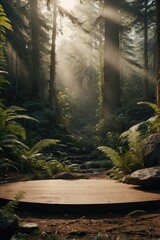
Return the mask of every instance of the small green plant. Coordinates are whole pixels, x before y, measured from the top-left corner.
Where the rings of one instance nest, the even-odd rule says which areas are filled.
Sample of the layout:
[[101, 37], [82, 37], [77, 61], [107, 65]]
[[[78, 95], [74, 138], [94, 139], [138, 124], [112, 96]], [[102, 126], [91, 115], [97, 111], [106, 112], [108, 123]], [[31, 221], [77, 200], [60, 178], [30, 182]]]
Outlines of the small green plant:
[[0, 208], [1, 212], [4, 212], [8, 214], [15, 214], [15, 211], [17, 208], [20, 200], [23, 199], [25, 192], [20, 192], [16, 194], [15, 198], [11, 201], [10, 201], [4, 206], [3, 206]]
[[159, 133], [160, 131], [160, 119], [159, 114], [160, 116], [160, 110], [157, 106], [156, 104], [149, 102], [140, 102], [137, 104], [142, 105], [146, 105], [150, 107], [154, 112], [155, 116], [152, 117], [147, 120], [147, 121], [140, 123], [140, 128], [141, 126], [141, 125], [146, 124], [147, 127], [145, 131], [149, 134], [155, 133]]
[[[42, 139], [31, 148], [31, 149], [27, 147], [28, 148], [25, 148], [21, 149], [21, 157], [19, 162], [20, 170], [22, 173], [26, 172], [35, 173], [35, 171], [42, 171], [42, 169], [45, 173], [47, 171], [49, 174], [49, 168], [51, 172], [51, 165], [53, 165], [52, 159], [49, 159], [51, 160], [47, 162], [47, 158], [44, 154], [43, 151], [44, 148], [50, 147], [49, 146], [57, 144], [59, 141], [54, 139]], [[48, 172], [47, 170], [48, 168]]]
[[128, 213], [126, 217], [134, 217], [138, 215], [146, 214], [147, 212], [144, 210], [135, 210], [133, 211], [129, 213]]
[[142, 154], [142, 147], [140, 141], [140, 137], [138, 133], [139, 132], [133, 132], [128, 135], [128, 149], [124, 151], [122, 150], [124, 149], [120, 149], [119, 152], [111, 148], [106, 146], [102, 146], [98, 147], [99, 150], [105, 153], [105, 155], [111, 159], [117, 171], [122, 173], [121, 174], [122, 176], [126, 174], [128, 174], [134, 171], [143, 167]]
[[1, 175], [4, 171], [6, 171], [10, 169], [19, 171], [18, 170], [18, 161], [22, 149], [27, 149], [27, 147], [23, 142], [26, 138], [26, 133], [25, 129], [18, 121], [19, 119], [28, 120], [32, 120], [37, 121], [31, 117], [30, 117], [25, 114], [24, 114], [20, 112], [24, 112], [24, 109], [15, 106], [11, 107], [5, 107], [5, 106], [1, 104], [0, 109], [0, 171]]
[[14, 162], [6, 158], [2, 158], [4, 159], [1, 159], [0, 164], [0, 176], [5, 176], [3, 175], [7, 174], [7, 172], [11, 171], [15, 171], [19, 172], [18, 168], [18, 164], [17, 164]]
[[[6, 32], [6, 28], [8, 30], [12, 30], [12, 27], [10, 21], [6, 15], [6, 13], [5, 13], [3, 8], [1, 4], [0, 5], [0, 74], [5, 73], [5, 72], [3, 68], [5, 64], [5, 56], [4, 58], [5, 45], [6, 35], [5, 37]], [[0, 80], [0, 84], [5, 82], [4, 78], [1, 75]]]

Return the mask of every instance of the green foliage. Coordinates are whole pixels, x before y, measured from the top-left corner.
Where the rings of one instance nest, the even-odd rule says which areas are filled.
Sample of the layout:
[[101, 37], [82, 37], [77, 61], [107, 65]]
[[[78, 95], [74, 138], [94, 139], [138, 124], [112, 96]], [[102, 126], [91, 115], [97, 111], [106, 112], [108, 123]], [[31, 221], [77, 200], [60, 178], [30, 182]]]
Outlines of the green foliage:
[[46, 179], [51, 178], [56, 174], [62, 172], [67, 172], [71, 169], [68, 167], [67, 167], [61, 163], [57, 160], [51, 160], [47, 162], [48, 161], [42, 160], [38, 160], [40, 161], [31, 161], [28, 165], [29, 168], [28, 172], [32, 173], [33, 177], [33, 179]]
[[16, 194], [15, 198], [11, 201], [9, 201], [6, 205], [1, 207], [0, 209], [4, 212], [8, 213], [9, 214], [14, 214], [16, 209], [17, 209], [18, 205], [20, 200], [24, 198], [24, 193], [26, 192], [18, 192], [20, 193]]
[[156, 114], [159, 114], [160, 113], [160, 109], [158, 108], [156, 104], [149, 102], [140, 102], [136, 104], [141, 105], [146, 105], [153, 109]]
[[[0, 5], [0, 70], [2, 70], [5, 63], [4, 52], [5, 48], [4, 43], [5, 45], [6, 35], [5, 37], [6, 29], [8, 30], [12, 30], [12, 28], [10, 22], [10, 21], [6, 15], [3, 8], [1, 4]], [[5, 81], [1, 76], [0, 79], [0, 85], [5, 82]], [[0, 74], [4, 73], [4, 71], [0, 71]]]
[[26, 115], [20, 113], [25, 110], [18, 107], [5, 107], [4, 105], [0, 107], [0, 170], [1, 174], [6, 172], [6, 171], [10, 169], [14, 170], [13, 169], [18, 171], [18, 166], [16, 161], [19, 159], [19, 155], [21, 154], [21, 149], [27, 149], [27, 146], [21, 141], [26, 139], [26, 133], [25, 129], [17, 120], [21, 119], [28, 120], [28, 119], [33, 120], [33, 119]]
[[15, 171], [19, 172], [18, 168], [18, 164], [17, 164], [14, 162], [6, 158], [4, 158], [0, 160], [0, 176], [4, 175], [5, 174], [10, 171]]
[[71, 120], [71, 109], [69, 108], [71, 108], [70, 104], [71, 106], [71, 101], [68, 94], [64, 92], [64, 94], [61, 90], [58, 94], [58, 96], [57, 96], [59, 108], [61, 109], [60, 112], [60, 116], [59, 116], [61, 124], [66, 125], [64, 126], [68, 126]]
[[107, 119], [102, 119], [96, 126], [96, 133], [100, 136], [101, 136], [103, 140], [113, 148], [116, 147], [113, 145], [118, 145], [119, 143], [118, 135], [126, 131], [134, 125], [143, 123], [144, 122], [148, 119], [153, 116], [155, 110], [150, 107], [150, 106], [146, 104], [142, 106], [142, 104], [137, 104], [139, 105], [132, 105], [125, 108], [118, 109], [115, 113], [110, 115]]
[[32, 125], [29, 121], [25, 126], [26, 128], [28, 133], [27, 138], [27, 144], [30, 146], [32, 146], [37, 142], [44, 138], [57, 138], [60, 133], [60, 127], [56, 126], [55, 128], [55, 114], [56, 114], [55, 110], [48, 107], [47, 104], [44, 103], [40, 101], [31, 101], [27, 102], [24, 103], [23, 107], [28, 110], [26, 111], [30, 114], [29, 115], [38, 120], [38, 122], [33, 122]]
[[43, 150], [43, 149], [52, 145], [54, 145], [58, 143], [60, 141], [53, 139], [43, 139], [41, 140], [37, 143], [31, 148], [30, 153], [34, 155], [33, 156], [38, 153], [38, 152]]
[[26, 115], [20, 113], [25, 111], [26, 110], [19, 107], [15, 106], [8, 107], [2, 106], [4, 107], [0, 107], [0, 128], [1, 136], [4, 134], [8, 133], [9, 134], [13, 134], [16, 136], [18, 136], [24, 140], [26, 139], [26, 133], [25, 129], [21, 124], [16, 121], [20, 119], [27, 120], [32, 120], [36, 121], [36, 119], [34, 119]]
[[[15, 153], [18, 148], [24, 147], [24, 144], [18, 139], [19, 137], [24, 140], [26, 137], [26, 133], [24, 127], [15, 120], [20, 119], [25, 119], [29, 117], [18, 113], [23, 110], [22, 109], [17, 107], [8, 107], [8, 108], [3, 104], [3, 100], [1, 98], [0, 100], [0, 172], [1, 174], [10, 169], [18, 170], [17, 169], [17, 165], [13, 161], [12, 157], [12, 153]], [[5, 32], [6, 28], [8, 30], [12, 30], [12, 28], [10, 22], [5, 13], [1, 4], [0, 5], [0, 68], [2, 69], [4, 65], [5, 60], [4, 55]], [[2, 90], [4, 84], [8, 83], [9, 82], [4, 79], [4, 74], [6, 74], [6, 72], [1, 70], [0, 73], [0, 90]]]
[[109, 147], [103, 146], [98, 147], [99, 150], [105, 153], [106, 156], [110, 158], [118, 171], [122, 173], [122, 175], [130, 173], [134, 171], [143, 167], [142, 154], [142, 146], [141, 146], [139, 134], [137, 132], [135, 133], [130, 133], [128, 136], [128, 149], [124, 151], [125, 150], [120, 149], [117, 151]]
[[[102, 151], [106, 156], [110, 158], [115, 166], [114, 171], [115, 174], [121, 176], [132, 172], [143, 167], [142, 150], [142, 146], [143, 148], [141, 141], [150, 134], [160, 132], [160, 124], [159, 115], [160, 111], [155, 104], [148, 102], [141, 102], [137, 104], [140, 105], [144, 105], [152, 109], [153, 111], [156, 115], [146, 120], [142, 121], [137, 124], [134, 125], [126, 131], [121, 134], [118, 138], [114, 138], [114, 136], [112, 132], [107, 134], [106, 142], [108, 146], [100, 146], [98, 149]], [[142, 107], [142, 111], [143, 113], [143, 109]]]
[[[144, 138], [151, 134], [155, 133], [159, 133], [160, 131], [160, 121], [159, 116], [160, 110], [157, 106], [156, 104], [148, 102], [139, 102], [138, 105], [141, 105], [149, 107], [152, 111], [152, 117], [151, 117], [132, 126], [129, 130], [125, 131], [122, 135], [123, 137], [127, 136], [132, 132], [139, 132], [140, 135]], [[143, 113], [143, 108], [142, 111]]]
[[133, 217], [139, 215], [145, 214], [148, 213], [144, 210], [135, 210], [133, 211], [128, 214], [127, 213], [127, 217]]
[[[43, 153], [42, 151], [43, 149], [56, 144], [60, 141], [52, 139], [44, 139], [42, 140], [41, 140], [32, 147], [31, 149], [27, 148], [23, 148], [21, 151], [21, 162], [20, 160], [21, 170], [23, 172], [28, 172], [33, 173], [37, 171], [37, 170], [41, 170], [45, 169], [46, 170], [51, 168], [51, 164], [50, 166], [48, 165], [52, 163], [50, 159], [50, 163], [45, 162], [47, 161], [46, 157]], [[49, 175], [51, 175], [50, 173]]]
[[10, 21], [6, 15], [3, 8], [1, 4], [0, 5], [0, 36], [2, 33], [1, 40], [5, 40], [4, 36], [5, 30], [5, 29], [12, 30], [12, 28], [10, 22]]
[[153, 133], [157, 133], [160, 132], [160, 120], [159, 118], [160, 110], [157, 106], [156, 104], [149, 102], [141, 102], [137, 103], [140, 105], [144, 105], [148, 106], [154, 111], [155, 115], [154, 117], [148, 119], [147, 121], [140, 123], [139, 127], [143, 126], [141, 125], [144, 124], [146, 125], [146, 129], [145, 130], [148, 135]]
[[98, 168], [104, 170], [102, 169], [107, 169], [107, 170], [111, 168], [113, 166], [112, 162], [108, 159], [109, 160], [102, 160], [94, 161], [96, 160], [88, 161], [85, 163], [83, 164], [85, 165], [87, 169]]
[[[53, 139], [42, 139], [42, 136], [39, 137], [38, 141], [35, 145], [35, 138], [34, 141], [34, 146], [31, 148], [27, 147], [24, 143], [26, 140], [26, 130], [21, 123], [27, 124], [26, 120], [34, 120], [34, 129], [38, 122], [35, 118], [24, 114], [25, 109], [20, 107], [15, 106], [7, 107], [3, 104], [3, 100], [0, 99], [0, 174], [3, 174], [10, 170], [15, 170], [21, 172], [43, 173], [50, 177], [54, 174], [58, 172], [67, 170], [67, 168], [57, 161], [51, 159], [47, 163], [47, 157], [43, 153], [43, 149], [58, 143], [58, 141]], [[0, 5], [0, 66], [2, 69], [2, 66], [5, 61], [4, 54], [3, 54], [5, 39], [5, 29], [12, 30], [10, 23], [10, 21], [6, 16], [1, 4]], [[42, 123], [40, 127], [42, 127], [44, 133], [48, 127], [53, 124], [54, 112], [48, 109], [43, 108], [43, 112], [41, 111], [41, 115], [40, 119]], [[8, 82], [4, 78], [3, 74], [6, 74], [6, 72], [1, 70], [0, 73], [0, 89], [3, 89], [3, 85]], [[37, 106], [39, 106], [39, 110], [42, 110], [39, 102], [37, 103], [28, 103], [28, 108], [33, 109], [33, 107], [38, 116], [37, 110]], [[42, 125], [44, 122], [46, 129]], [[44, 115], [46, 118], [44, 119]]]

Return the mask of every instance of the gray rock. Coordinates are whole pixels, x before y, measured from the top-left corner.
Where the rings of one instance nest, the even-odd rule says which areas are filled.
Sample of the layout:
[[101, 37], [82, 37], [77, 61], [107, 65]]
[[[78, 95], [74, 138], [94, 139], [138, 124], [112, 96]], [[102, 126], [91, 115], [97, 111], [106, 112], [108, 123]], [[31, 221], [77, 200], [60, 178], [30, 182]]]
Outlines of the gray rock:
[[18, 226], [18, 221], [17, 217], [13, 214], [10, 214], [3, 210], [0, 210], [0, 239], [4, 239], [6, 240], [10, 239], [12, 235], [13, 235], [16, 230]]
[[152, 134], [145, 139], [141, 142], [142, 146], [142, 150], [144, 165], [144, 167], [151, 167], [155, 166], [160, 165], [160, 133], [154, 133], [156, 134]]
[[123, 180], [123, 182], [130, 184], [143, 186], [146, 187], [150, 187], [160, 189], [160, 166], [155, 167], [147, 168], [146, 168], [138, 170], [134, 172], [130, 175], [126, 176]]
[[18, 228], [18, 231], [21, 233], [29, 234], [39, 229], [38, 224], [34, 223], [21, 223]]

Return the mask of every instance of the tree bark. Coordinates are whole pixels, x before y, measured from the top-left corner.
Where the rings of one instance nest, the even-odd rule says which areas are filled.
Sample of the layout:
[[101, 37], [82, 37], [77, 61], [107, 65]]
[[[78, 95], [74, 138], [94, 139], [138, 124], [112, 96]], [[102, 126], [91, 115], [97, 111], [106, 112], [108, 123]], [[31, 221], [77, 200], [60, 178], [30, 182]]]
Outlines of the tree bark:
[[148, 92], [149, 88], [148, 75], [148, 0], [145, 0], [145, 4], [144, 21], [144, 100], [147, 101], [148, 101]]
[[49, 90], [49, 104], [51, 108], [54, 108], [56, 112], [55, 116], [56, 116], [54, 120], [55, 120], [56, 123], [58, 120], [58, 108], [56, 92], [56, 85], [55, 81], [56, 71], [56, 40], [57, 22], [57, 2], [56, 0], [54, 1], [53, 10], [53, 18], [52, 35], [51, 53], [50, 69], [50, 73]]
[[40, 66], [40, 51], [39, 40], [40, 42], [39, 36], [39, 32], [40, 24], [38, 21], [38, 1], [36, 0], [29, 0], [30, 7], [31, 25], [31, 40], [32, 44], [31, 55], [31, 93], [31, 98], [34, 99], [39, 99], [40, 97], [40, 70], [39, 72]]
[[160, 107], [160, 1], [158, 0], [157, 1], [156, 3], [157, 7], [156, 5], [157, 9], [157, 105], [159, 109]]
[[102, 85], [102, 118], [106, 118], [118, 108], [121, 106], [121, 99], [120, 78], [120, 63], [119, 42], [119, 20], [120, 22], [119, 15], [119, 0], [105, 0], [105, 39], [104, 60], [104, 82]]

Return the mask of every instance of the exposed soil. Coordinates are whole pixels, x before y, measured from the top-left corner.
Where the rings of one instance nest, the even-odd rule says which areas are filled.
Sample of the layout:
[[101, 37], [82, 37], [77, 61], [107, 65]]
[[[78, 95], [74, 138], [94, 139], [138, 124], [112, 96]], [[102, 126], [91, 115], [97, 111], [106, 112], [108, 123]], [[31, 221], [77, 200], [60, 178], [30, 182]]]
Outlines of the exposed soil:
[[156, 213], [151, 212], [144, 215], [135, 216], [131, 218], [123, 215], [112, 215], [111, 213], [107, 215], [91, 216], [67, 216], [69, 215], [61, 216], [54, 216], [50, 217], [40, 216], [35, 216], [33, 217], [21, 215], [21, 222], [33, 223], [37, 223], [41, 232], [35, 236], [31, 236], [28, 238], [32, 240], [41, 239], [39, 240], [47, 239], [52, 240], [56, 239], [61, 240], [67, 239], [72, 240], [78, 240], [82, 239], [89, 240], [103, 240], [107, 239], [112, 240], [122, 240], [126, 239], [133, 240], [142, 240], [149, 239], [160, 240], [160, 212]]
[[[54, 215], [50, 216], [47, 212], [45, 216], [44, 214], [33, 215], [30, 213], [25, 212], [19, 214], [20, 219], [20, 223], [37, 223], [39, 228], [39, 232], [35, 236], [31, 235], [27, 238], [30, 240], [82, 240], [80, 239], [89, 240], [128, 240], [144, 240], [149, 239], [156, 240], [160, 240], [160, 209], [156, 212], [147, 212], [145, 213], [141, 211], [137, 212], [137, 214], [132, 214], [132, 216], [127, 216], [127, 213], [115, 214], [110, 213], [102, 215], [63, 215]], [[88, 178], [109, 178], [104, 174], [90, 174]]]

